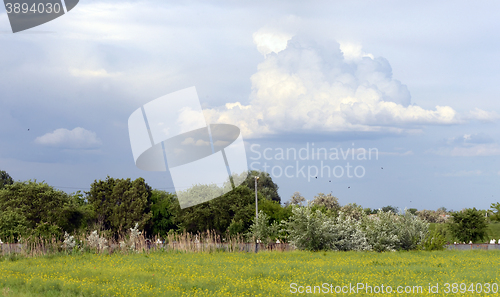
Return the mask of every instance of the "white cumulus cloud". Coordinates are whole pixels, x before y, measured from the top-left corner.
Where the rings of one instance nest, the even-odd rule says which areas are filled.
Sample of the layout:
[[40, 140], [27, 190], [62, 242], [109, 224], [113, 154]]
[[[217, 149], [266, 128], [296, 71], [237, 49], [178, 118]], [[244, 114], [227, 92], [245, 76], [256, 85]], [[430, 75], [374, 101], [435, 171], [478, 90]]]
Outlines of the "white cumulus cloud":
[[205, 115], [209, 123], [231, 123], [239, 126], [246, 137], [260, 137], [272, 134], [300, 132], [304, 133], [359, 131], [394, 133], [410, 132], [419, 129], [419, 125], [434, 124], [453, 124], [463, 122], [452, 107], [438, 105], [432, 110], [412, 105], [410, 93], [405, 85], [393, 78], [391, 66], [386, 59], [363, 52], [360, 46], [350, 44], [323, 46], [298, 36], [287, 41], [288, 35], [275, 33], [269, 35], [260, 29], [254, 36], [257, 47], [263, 54], [275, 52], [258, 65], [258, 71], [251, 77], [252, 89], [249, 105], [244, 106], [239, 103], [231, 103], [218, 109], [204, 110]]
[[63, 128], [57, 129], [52, 132], [36, 138], [35, 143], [46, 146], [75, 149], [90, 149], [99, 147], [101, 144], [101, 140], [97, 138], [96, 133], [85, 129], [80, 127], [78, 127], [71, 130], [65, 129]]

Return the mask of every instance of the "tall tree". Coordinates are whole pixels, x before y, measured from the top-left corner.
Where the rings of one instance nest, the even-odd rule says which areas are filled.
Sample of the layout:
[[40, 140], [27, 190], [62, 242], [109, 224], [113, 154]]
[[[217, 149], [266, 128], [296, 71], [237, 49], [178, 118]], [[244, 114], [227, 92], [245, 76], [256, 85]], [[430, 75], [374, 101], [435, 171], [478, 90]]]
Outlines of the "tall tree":
[[169, 231], [177, 229], [175, 204], [178, 204], [177, 200], [175, 195], [164, 191], [156, 189], [152, 191], [151, 201], [152, 221], [152, 234], [162, 236], [160, 237], [165, 237]]
[[490, 218], [491, 220], [496, 221], [500, 221], [500, 203], [496, 202], [498, 203], [492, 203], [490, 207], [492, 209], [493, 213], [493, 214]]
[[95, 212], [96, 219], [96, 223], [105, 230], [109, 230], [116, 238], [120, 233], [130, 228], [134, 227], [135, 223], [139, 223], [139, 229], [144, 230], [149, 233], [151, 230], [151, 200], [152, 190], [142, 177], [132, 181], [130, 178], [126, 179], [115, 179], [108, 176], [105, 181], [100, 180], [92, 182], [90, 191], [86, 193], [88, 202], [92, 205]]
[[[250, 226], [255, 215], [255, 193], [245, 185], [240, 185], [233, 190], [219, 197], [200, 204], [189, 207], [181, 210], [178, 203], [176, 204], [178, 215], [178, 221], [180, 229], [193, 233], [204, 232], [208, 230], [214, 231], [221, 235], [225, 233], [231, 224], [236, 225], [240, 225], [239, 231], [246, 231]], [[261, 194], [259, 200], [265, 199]], [[207, 187], [206, 191], [210, 191], [209, 187]], [[192, 189], [198, 191], [199, 189]]]
[[390, 211], [394, 213], [394, 214], [398, 214], [398, 208], [390, 205], [384, 207], [382, 207], [382, 211], [386, 212]]
[[247, 177], [241, 185], [246, 185], [249, 189], [254, 190], [255, 188], [255, 182], [254, 175], [259, 177], [257, 184], [257, 191], [264, 195], [267, 199], [275, 201], [281, 204], [281, 199], [278, 193], [278, 184], [274, 183], [271, 176], [267, 172], [253, 171], [249, 171]]
[[12, 178], [8, 173], [4, 171], [0, 171], [0, 189], [4, 187], [6, 185], [12, 185], [14, 182]]
[[17, 182], [0, 189], [0, 225], [0, 229], [5, 230], [10, 228], [18, 230], [13, 235], [15, 237], [19, 235], [28, 235], [19, 230], [24, 230], [38, 236], [55, 236], [59, 235], [64, 231], [71, 232], [80, 226], [83, 217], [83, 213], [73, 201], [69, 195], [64, 192], [57, 190], [43, 182], [28, 181], [26, 182]]
[[452, 221], [449, 226], [452, 233], [459, 241], [464, 242], [476, 242], [485, 238], [486, 237], [487, 223], [486, 219], [483, 213], [475, 208], [470, 208], [452, 213]]

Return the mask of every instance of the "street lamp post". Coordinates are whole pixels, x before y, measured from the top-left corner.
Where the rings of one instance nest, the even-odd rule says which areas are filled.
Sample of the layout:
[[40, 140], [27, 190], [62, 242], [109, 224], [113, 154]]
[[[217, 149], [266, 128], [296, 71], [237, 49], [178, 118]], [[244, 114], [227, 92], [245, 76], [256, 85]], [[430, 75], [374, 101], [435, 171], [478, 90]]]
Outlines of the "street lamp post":
[[255, 195], [256, 211], [256, 221], [257, 223], [258, 215], [258, 204], [257, 187], [257, 182], [259, 178], [258, 176], [254, 176], [255, 182]]
[[[258, 204], [257, 187], [257, 182], [259, 178], [258, 176], [254, 176], [255, 184], [255, 197], [256, 209], [255, 220], [255, 224], [257, 224], [258, 216]], [[256, 239], [255, 248], [255, 253], [259, 252], [258, 251], [258, 243]]]

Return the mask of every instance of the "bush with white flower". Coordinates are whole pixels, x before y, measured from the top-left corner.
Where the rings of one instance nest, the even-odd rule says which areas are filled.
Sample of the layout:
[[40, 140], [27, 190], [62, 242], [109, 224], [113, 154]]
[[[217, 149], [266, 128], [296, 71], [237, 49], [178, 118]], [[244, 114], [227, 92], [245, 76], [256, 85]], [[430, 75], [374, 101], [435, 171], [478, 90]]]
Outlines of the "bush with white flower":
[[97, 230], [94, 230], [87, 238], [87, 242], [90, 248], [92, 249], [96, 249], [101, 251], [107, 249], [108, 245], [107, 247], [108, 240], [103, 237], [100, 237], [97, 232]]
[[63, 248], [70, 251], [76, 246], [76, 242], [74, 238], [74, 236], [70, 236], [67, 232], [65, 232], [64, 237], [64, 239], [62, 247]]

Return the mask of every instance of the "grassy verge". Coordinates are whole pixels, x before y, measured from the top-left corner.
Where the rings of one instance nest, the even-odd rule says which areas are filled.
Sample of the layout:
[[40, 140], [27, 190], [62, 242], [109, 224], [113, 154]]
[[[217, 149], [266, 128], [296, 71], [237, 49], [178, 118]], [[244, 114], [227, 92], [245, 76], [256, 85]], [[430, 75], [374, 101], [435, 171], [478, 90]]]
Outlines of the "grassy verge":
[[[291, 295], [291, 284], [296, 282], [297, 286], [320, 286], [324, 283], [335, 286], [347, 286], [361, 283], [376, 286], [390, 286], [395, 291], [398, 286], [422, 286], [422, 293], [396, 294], [408, 296], [441, 296], [453, 294], [445, 294], [445, 283], [464, 283], [468, 286], [472, 283], [495, 283], [499, 286], [498, 262], [500, 251], [473, 251], [409, 252], [379, 253], [369, 252], [264, 252], [256, 254], [250, 253], [198, 253], [158, 252], [149, 254], [113, 255], [91, 254], [30, 258], [3, 258], [0, 262], [0, 293], [4, 296], [287, 296]], [[439, 294], [429, 294], [429, 283], [434, 286], [438, 284]], [[374, 296], [361, 290], [351, 296]], [[467, 290], [464, 296], [472, 293]]]

